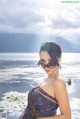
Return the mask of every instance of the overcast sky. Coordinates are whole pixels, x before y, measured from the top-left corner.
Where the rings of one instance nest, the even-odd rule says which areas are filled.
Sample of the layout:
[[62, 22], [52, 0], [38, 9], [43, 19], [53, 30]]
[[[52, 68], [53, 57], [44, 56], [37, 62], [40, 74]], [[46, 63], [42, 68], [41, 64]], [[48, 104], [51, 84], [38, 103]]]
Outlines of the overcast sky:
[[79, 35], [80, 37], [80, 3], [76, 3], [71, 4], [65, 3], [61, 3], [61, 0], [0, 0], [0, 33], [4, 32], [11, 33], [30, 33], [49, 34], [58, 35], [56, 34], [63, 36], [63, 37], [72, 38], [74, 39], [73, 34], [76, 38], [76, 34], [78, 38]]

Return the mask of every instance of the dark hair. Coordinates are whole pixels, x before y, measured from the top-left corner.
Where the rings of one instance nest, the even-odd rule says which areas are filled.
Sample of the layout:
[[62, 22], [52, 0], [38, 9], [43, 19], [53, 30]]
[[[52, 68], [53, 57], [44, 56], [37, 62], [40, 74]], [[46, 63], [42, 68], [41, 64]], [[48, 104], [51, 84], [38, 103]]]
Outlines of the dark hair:
[[42, 43], [42, 44], [40, 48], [40, 52], [39, 53], [42, 51], [47, 51], [52, 60], [54, 61], [55, 65], [56, 67], [56, 65], [59, 66], [60, 66], [58, 62], [58, 58], [61, 58], [62, 53], [61, 49], [59, 45], [53, 42], [46, 42]]

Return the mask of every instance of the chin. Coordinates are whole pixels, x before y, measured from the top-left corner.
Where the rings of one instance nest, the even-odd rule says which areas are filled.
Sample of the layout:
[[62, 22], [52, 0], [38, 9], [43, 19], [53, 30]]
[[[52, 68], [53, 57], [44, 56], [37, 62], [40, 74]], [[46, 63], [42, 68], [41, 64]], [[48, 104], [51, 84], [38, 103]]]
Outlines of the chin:
[[52, 75], [51, 71], [47, 70], [49, 71], [45, 71], [47, 75]]
[[48, 70], [49, 71], [45, 71], [48, 76], [50, 77], [54, 77], [56, 73], [57, 76], [57, 72]]

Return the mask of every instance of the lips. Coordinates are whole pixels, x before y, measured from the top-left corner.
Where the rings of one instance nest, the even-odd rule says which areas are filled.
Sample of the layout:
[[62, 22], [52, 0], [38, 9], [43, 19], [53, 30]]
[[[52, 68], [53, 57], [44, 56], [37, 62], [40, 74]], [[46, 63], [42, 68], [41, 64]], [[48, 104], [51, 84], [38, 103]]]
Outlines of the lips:
[[49, 72], [51, 70], [45, 70], [45, 72]]

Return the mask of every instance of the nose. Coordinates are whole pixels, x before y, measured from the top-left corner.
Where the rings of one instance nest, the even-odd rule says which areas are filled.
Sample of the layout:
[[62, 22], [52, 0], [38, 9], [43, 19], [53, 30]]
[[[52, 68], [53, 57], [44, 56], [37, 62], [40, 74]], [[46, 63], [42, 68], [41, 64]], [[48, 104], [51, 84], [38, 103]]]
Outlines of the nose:
[[44, 69], [45, 67], [45, 71], [46, 70], [50, 69], [46, 66], [48, 65], [45, 65]]

